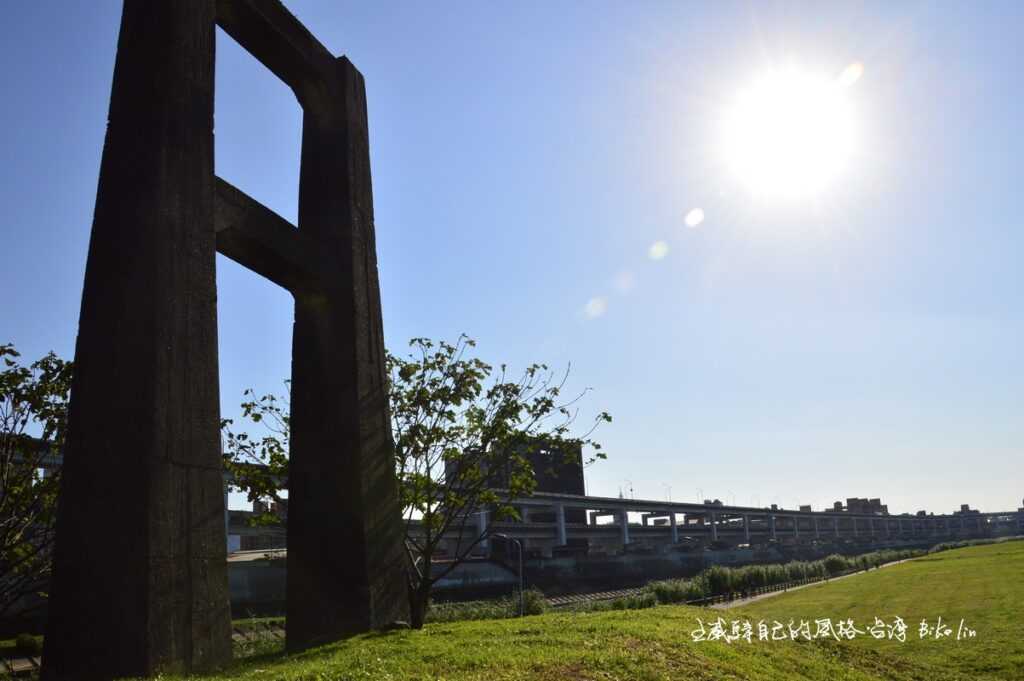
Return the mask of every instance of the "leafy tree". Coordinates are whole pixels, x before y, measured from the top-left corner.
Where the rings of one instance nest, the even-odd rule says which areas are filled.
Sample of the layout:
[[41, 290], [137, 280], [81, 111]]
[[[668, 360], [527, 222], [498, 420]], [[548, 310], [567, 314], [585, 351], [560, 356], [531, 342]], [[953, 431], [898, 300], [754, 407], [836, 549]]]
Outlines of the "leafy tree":
[[[51, 554], [54, 531], [56, 502], [60, 471], [46, 459], [63, 445], [66, 428], [67, 407], [72, 375], [72, 364], [60, 359], [52, 352], [27, 367], [18, 363], [19, 354], [11, 344], [0, 345], [3, 366], [0, 370], [0, 617], [23, 615], [42, 605], [41, 599], [30, 597], [34, 594], [41, 595], [51, 573]], [[37, 437], [30, 436], [29, 431], [39, 432]]]
[[[469, 354], [476, 343], [463, 334], [454, 344], [419, 338], [410, 341], [411, 352], [403, 358], [388, 353], [389, 405], [395, 443], [395, 463], [406, 527], [411, 625], [418, 628], [423, 625], [433, 585], [463, 561], [490, 533], [494, 521], [519, 518], [511, 500], [532, 494], [537, 480], [529, 456], [539, 448], [566, 455], [587, 445], [593, 450], [586, 464], [606, 457], [591, 436], [598, 424], [612, 420], [606, 412], [600, 413], [582, 436], [570, 436], [578, 412], [575, 405], [586, 391], [563, 403], [560, 396], [569, 372], [557, 376], [544, 364], [532, 364], [512, 380], [504, 364], [496, 368]], [[226, 466], [235, 474], [238, 486], [247, 491], [250, 500], [276, 499], [287, 478], [288, 401], [270, 394], [258, 398], [250, 389], [242, 406], [243, 418], [268, 426], [263, 436], [254, 438], [244, 432], [234, 432], [231, 420], [224, 420]], [[450, 560], [434, 565], [443, 541], [453, 544]], [[481, 532], [476, 513], [486, 510], [488, 522]]]

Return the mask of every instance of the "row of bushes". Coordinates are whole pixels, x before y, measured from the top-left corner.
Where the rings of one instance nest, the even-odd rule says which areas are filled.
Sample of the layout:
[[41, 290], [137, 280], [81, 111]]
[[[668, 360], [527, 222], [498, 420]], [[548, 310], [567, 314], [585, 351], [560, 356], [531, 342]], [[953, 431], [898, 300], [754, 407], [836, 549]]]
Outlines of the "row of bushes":
[[751, 565], [735, 568], [718, 565], [711, 566], [691, 579], [664, 580], [651, 583], [644, 589], [653, 595], [658, 603], [683, 603], [731, 593], [750, 593], [759, 588], [806, 580], [824, 579], [849, 572], [870, 569], [886, 563], [924, 555], [924, 550], [884, 550], [856, 556], [830, 555], [823, 559], [811, 561], [793, 561], [785, 564]]
[[[519, 616], [519, 602], [518, 595], [496, 599], [475, 601], [442, 603], [431, 603], [426, 616], [426, 622], [448, 622], [468, 620], [499, 619]], [[545, 613], [550, 607], [544, 595], [539, 589], [531, 588], [524, 591], [523, 598], [523, 615], [535, 615]]]
[[998, 538], [988, 538], [943, 542], [935, 545], [928, 550], [928, 554], [948, 550], [986, 544], [991, 544], [1020, 539], [1020, 537], [1002, 537]]
[[832, 554], [821, 560], [809, 561], [795, 561], [783, 564], [751, 565], [736, 568], [714, 565], [690, 579], [662, 580], [649, 583], [639, 594], [604, 602], [582, 604], [576, 610], [616, 610], [646, 608], [658, 604], [683, 603], [697, 601], [714, 596], [751, 592], [758, 588], [811, 579], [820, 579], [878, 567], [884, 564], [957, 548], [1002, 542], [1018, 538], [1009, 537], [994, 539], [989, 538], [939, 543], [928, 549], [888, 549], [855, 556]]
[[[823, 579], [879, 567], [884, 564], [956, 548], [1000, 542], [1011, 538], [979, 539], [940, 543], [928, 549], [887, 549], [854, 556], [835, 554], [813, 561], [793, 561], [783, 564], [749, 565], [741, 567], [711, 566], [694, 577], [650, 582], [637, 594], [606, 601], [581, 602], [572, 606], [568, 610], [584, 612], [649, 608], [659, 604], [675, 604], [697, 601], [714, 596], [749, 593], [759, 588], [807, 580]], [[427, 622], [444, 622], [515, 617], [518, 613], [518, 600], [515, 596], [496, 600], [432, 604], [427, 616]], [[524, 595], [524, 612], [529, 615], [540, 614], [550, 609], [542, 592], [529, 588]]]

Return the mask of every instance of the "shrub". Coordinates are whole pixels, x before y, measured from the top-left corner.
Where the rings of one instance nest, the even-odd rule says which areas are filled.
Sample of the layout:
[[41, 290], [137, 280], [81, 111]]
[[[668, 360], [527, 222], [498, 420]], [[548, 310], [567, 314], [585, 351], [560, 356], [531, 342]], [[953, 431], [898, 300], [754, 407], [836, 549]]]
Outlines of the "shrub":
[[838, 554], [831, 554], [824, 559], [824, 565], [827, 572], [833, 576], [838, 574], [848, 569], [849, 564], [846, 558]]
[[707, 581], [709, 595], [717, 595], [729, 593], [733, 590], [733, 585], [732, 572], [729, 568], [718, 565], [713, 565], [702, 573]]
[[543, 593], [538, 588], [529, 588], [523, 592], [523, 615], [538, 615], [548, 611], [550, 607]]
[[681, 603], [705, 598], [708, 594], [705, 588], [706, 581], [698, 578], [690, 580], [681, 579], [675, 580], [664, 580], [653, 582], [647, 585], [646, 591], [652, 595], [657, 602], [662, 604]]
[[41, 655], [42, 651], [42, 643], [41, 639], [26, 633], [18, 635], [15, 640], [15, 649], [18, 654], [25, 657], [35, 657]]

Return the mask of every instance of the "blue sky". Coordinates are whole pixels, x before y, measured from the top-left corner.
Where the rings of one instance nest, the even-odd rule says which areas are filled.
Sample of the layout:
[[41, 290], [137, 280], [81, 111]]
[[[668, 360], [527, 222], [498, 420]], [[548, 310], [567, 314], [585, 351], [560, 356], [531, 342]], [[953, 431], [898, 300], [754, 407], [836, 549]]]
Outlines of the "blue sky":
[[[289, 0], [288, 6], [335, 54], [347, 54], [367, 78], [378, 249], [387, 344], [397, 351], [414, 335], [453, 339], [463, 331], [478, 339], [482, 358], [521, 367], [532, 360], [572, 369], [571, 386], [590, 389], [581, 419], [606, 408], [616, 420], [598, 432], [610, 457], [587, 471], [588, 491], [611, 496], [631, 485], [637, 497], [694, 500], [700, 494], [742, 504], [823, 505], [851, 496], [879, 496], [895, 511], [1016, 508], [1024, 495], [1024, 360], [1022, 193], [1024, 100], [1019, 93], [1018, 33], [1024, 17], [1016, 3], [493, 3], [353, 3]], [[0, 342], [13, 341], [28, 358], [52, 349], [69, 358], [73, 349], [121, 5], [99, 0], [87, 3], [37, 2], [12, 5], [0, 30], [3, 238], [0, 250], [0, 285], [7, 293]], [[798, 200], [756, 196], [740, 184], [721, 157], [717, 130], [735, 92], [768, 64], [792, 63], [833, 75], [857, 61], [865, 70], [849, 94], [860, 132], [855, 155], [825, 192]], [[301, 115], [290, 90], [219, 32], [216, 117], [217, 173], [291, 220], [295, 220]], [[244, 387], [275, 391], [290, 371], [290, 295], [218, 256], [222, 405], [232, 416]], [[683, 218], [695, 207], [705, 211], [704, 223], [688, 229]], [[665, 242], [661, 260], [648, 257], [653, 243]]]

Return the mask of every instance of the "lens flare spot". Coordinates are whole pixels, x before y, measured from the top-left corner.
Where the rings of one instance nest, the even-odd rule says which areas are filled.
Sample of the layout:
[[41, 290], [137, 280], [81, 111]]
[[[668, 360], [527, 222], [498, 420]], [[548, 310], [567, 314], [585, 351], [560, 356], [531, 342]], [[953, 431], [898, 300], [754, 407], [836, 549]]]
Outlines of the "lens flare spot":
[[690, 228], [695, 228], [703, 222], [705, 218], [705, 212], [700, 208], [695, 208], [690, 210], [685, 217], [685, 225]]
[[655, 242], [649, 247], [648, 254], [649, 259], [657, 261], [665, 258], [669, 250], [668, 244], [664, 241], [659, 240]]
[[864, 72], [864, 65], [860, 62], [853, 62], [846, 67], [841, 73], [838, 79], [839, 85], [843, 87], [850, 87], [860, 79]]
[[615, 289], [620, 293], [624, 294], [630, 292], [635, 286], [635, 278], [632, 272], [625, 270], [620, 272], [614, 277], [612, 282]]
[[604, 315], [607, 310], [607, 301], [605, 298], [598, 296], [590, 299], [584, 307], [584, 314], [587, 319], [595, 319]]

